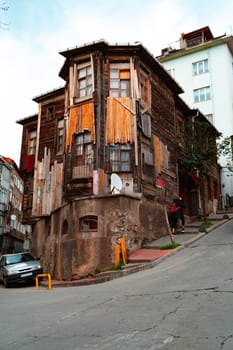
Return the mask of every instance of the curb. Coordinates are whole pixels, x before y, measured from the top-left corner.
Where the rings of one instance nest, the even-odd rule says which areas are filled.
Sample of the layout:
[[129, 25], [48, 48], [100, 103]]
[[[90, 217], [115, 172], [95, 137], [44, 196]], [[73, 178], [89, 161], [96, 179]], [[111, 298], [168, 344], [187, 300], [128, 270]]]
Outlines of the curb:
[[[103, 272], [94, 278], [93, 277], [70, 281], [58, 281], [52, 280], [52, 288], [63, 287], [67, 287], [84, 286], [91, 285], [108, 282], [114, 279], [127, 276], [131, 274], [152, 268], [156, 266], [166, 259], [172, 256], [201, 238], [217, 228], [223, 224], [233, 219], [232, 217], [228, 219], [224, 219], [208, 228], [207, 228], [205, 232], [198, 232], [197, 235], [185, 243], [159, 258], [150, 262], [143, 263], [133, 266], [125, 268], [121, 270], [113, 271], [109, 271]], [[39, 286], [47, 287], [47, 281], [41, 281]]]

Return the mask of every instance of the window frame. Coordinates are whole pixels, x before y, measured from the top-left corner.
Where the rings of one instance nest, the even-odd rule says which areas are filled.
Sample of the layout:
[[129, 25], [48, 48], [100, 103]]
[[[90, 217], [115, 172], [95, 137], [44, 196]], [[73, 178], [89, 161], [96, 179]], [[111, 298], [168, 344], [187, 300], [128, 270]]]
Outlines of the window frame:
[[35, 130], [31, 130], [33, 131], [29, 131], [28, 150], [27, 153], [29, 155], [35, 155], [36, 153], [36, 147], [37, 131]]
[[[130, 68], [129, 63], [122, 63], [116, 64], [118, 63], [110, 63], [109, 70], [109, 87], [110, 95], [117, 98], [122, 97], [130, 97], [131, 80], [130, 77]], [[113, 74], [115, 70], [115, 77]]]
[[212, 113], [208, 113], [210, 114], [206, 114], [205, 116], [208, 120], [210, 123], [214, 124], [214, 119], [212, 118], [214, 118]]
[[64, 119], [60, 119], [62, 120], [58, 120], [57, 127], [57, 143], [56, 147], [57, 149], [57, 153], [59, 154], [63, 153], [64, 143]]
[[[93, 66], [91, 61], [87, 61], [87, 62], [81, 64], [77, 64], [76, 67], [76, 83], [75, 81], [76, 87], [75, 91], [76, 90], [75, 96], [79, 102], [80, 101], [81, 101], [92, 97], [94, 89], [93, 78]], [[85, 71], [85, 75], [80, 76], [81, 72], [81, 71]], [[81, 94], [81, 91], [85, 93]], [[83, 85], [82, 87], [80, 86]]]
[[140, 99], [143, 106], [146, 107], [146, 106], [150, 107], [151, 101], [151, 89], [149, 73], [148, 73], [142, 68], [140, 68]]
[[79, 231], [82, 232], [97, 232], [98, 230], [98, 216], [94, 215], [85, 215], [87, 216], [80, 217], [79, 222]]
[[74, 139], [76, 149], [75, 154], [78, 161], [78, 165], [93, 165], [93, 160], [94, 162], [93, 155], [93, 143], [91, 137], [91, 133], [89, 132], [83, 132], [81, 133], [75, 134]]
[[49, 120], [53, 120], [55, 117], [55, 107], [53, 104], [52, 106], [48, 106], [46, 109], [47, 119]]
[[209, 63], [208, 58], [195, 62], [193, 62], [192, 65], [193, 76], [195, 76], [207, 73], [209, 72]]
[[156, 172], [157, 175], [164, 171], [165, 172], [169, 170], [170, 166], [170, 151], [168, 150], [168, 146], [162, 142], [160, 138], [156, 135], [153, 135], [154, 151], [154, 160]]
[[121, 143], [116, 143], [113, 145], [109, 145], [109, 155], [108, 159], [110, 168], [112, 172], [130, 172], [131, 170], [131, 151], [132, 147], [129, 143], [119, 144]]
[[206, 86], [201, 88], [195, 89], [193, 90], [194, 98], [194, 103], [199, 103], [211, 100], [211, 95], [210, 86]]

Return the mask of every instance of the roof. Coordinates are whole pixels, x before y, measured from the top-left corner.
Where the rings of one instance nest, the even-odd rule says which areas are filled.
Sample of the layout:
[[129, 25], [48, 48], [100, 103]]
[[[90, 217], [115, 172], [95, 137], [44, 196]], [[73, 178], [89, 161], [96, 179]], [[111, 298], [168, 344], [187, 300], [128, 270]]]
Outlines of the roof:
[[203, 35], [204, 42], [205, 41], [206, 41], [214, 39], [214, 37], [209, 27], [207, 26], [201, 28], [185, 34], [186, 33], [181, 33], [182, 40], [183, 39], [188, 40], [193, 39], [201, 35]]
[[64, 94], [65, 87], [63, 86], [64, 87], [60, 87], [47, 92], [33, 98], [32, 100], [38, 103], [43, 102], [45, 100], [50, 99], [48, 98], [53, 97]]
[[7, 168], [11, 170], [11, 169], [15, 169], [17, 172], [19, 176], [20, 172], [20, 171], [17, 165], [13, 159], [9, 157], [7, 157], [0, 155], [0, 163], [1, 161], [3, 165], [4, 164]]
[[[164, 62], [184, 56], [188, 55], [220, 45], [227, 45], [233, 57], [233, 36], [231, 35], [227, 36], [226, 34], [216, 37], [214, 37], [208, 26], [199, 29], [185, 34], [183, 32], [181, 35], [181, 41], [189, 41], [193, 44], [186, 46], [184, 45], [178, 49], [172, 49], [166, 48], [162, 50], [162, 54], [156, 58], [161, 62]], [[203, 33], [203, 40], [194, 40], [200, 38]]]
[[[6, 158], [4, 156], [0, 155], [0, 160], [1, 164], [4, 164], [8, 169], [12, 169], [12, 164], [6, 160]], [[10, 158], [9, 159], [12, 161]]]
[[211, 126], [213, 131], [216, 136], [220, 136], [221, 134], [217, 129], [208, 119], [199, 109], [194, 109], [192, 110], [196, 112], [196, 116], [201, 120], [207, 123]]
[[69, 73], [69, 66], [77, 56], [82, 57], [89, 55], [94, 52], [99, 51], [104, 55], [109, 56], [119, 56], [126, 57], [133, 56], [137, 55], [143, 62], [152, 68], [157, 75], [161, 77], [166, 84], [176, 93], [179, 94], [183, 92], [183, 89], [179, 85], [170, 75], [155, 57], [139, 42], [123, 44], [121, 43], [109, 44], [105, 41], [101, 39], [100, 41], [89, 43], [82, 46], [77, 46], [74, 48], [68, 49], [64, 51], [58, 52], [65, 57], [65, 61], [60, 71], [59, 76], [65, 80], [68, 79]]
[[17, 124], [24, 125], [30, 122], [37, 121], [38, 115], [39, 114], [35, 114], [18, 120], [16, 122]]

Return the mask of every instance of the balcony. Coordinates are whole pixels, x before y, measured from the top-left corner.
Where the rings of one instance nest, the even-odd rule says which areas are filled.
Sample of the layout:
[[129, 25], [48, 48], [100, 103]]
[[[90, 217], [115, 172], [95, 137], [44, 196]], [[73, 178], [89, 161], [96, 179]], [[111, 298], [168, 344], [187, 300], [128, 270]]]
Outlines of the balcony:
[[93, 165], [91, 164], [89, 165], [82, 165], [74, 167], [73, 168], [72, 173], [72, 177], [73, 181], [75, 179], [89, 178], [93, 177]]
[[5, 233], [9, 233], [10, 231], [10, 227], [8, 226], [4, 226], [0, 225], [0, 235], [4, 234]]
[[5, 203], [0, 203], [0, 212], [5, 212], [7, 208]]

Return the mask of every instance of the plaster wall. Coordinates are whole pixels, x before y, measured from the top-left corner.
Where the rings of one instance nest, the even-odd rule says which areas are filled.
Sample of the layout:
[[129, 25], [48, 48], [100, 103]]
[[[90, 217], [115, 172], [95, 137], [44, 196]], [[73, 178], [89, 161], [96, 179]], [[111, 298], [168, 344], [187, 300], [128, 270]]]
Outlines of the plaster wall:
[[[70, 280], [77, 279], [99, 270], [103, 270], [114, 265], [115, 261], [115, 245], [119, 237], [123, 236], [125, 240], [127, 251], [129, 253], [141, 247], [143, 241], [150, 241], [166, 234], [166, 226], [162, 208], [158, 203], [122, 194], [116, 195], [77, 199], [59, 208], [48, 217], [41, 218], [34, 227], [33, 234], [32, 251], [35, 256], [40, 257], [45, 273], [49, 273], [55, 278], [61, 280]], [[80, 218], [91, 215], [98, 217], [98, 229], [95, 230], [83, 231], [80, 226]]]

